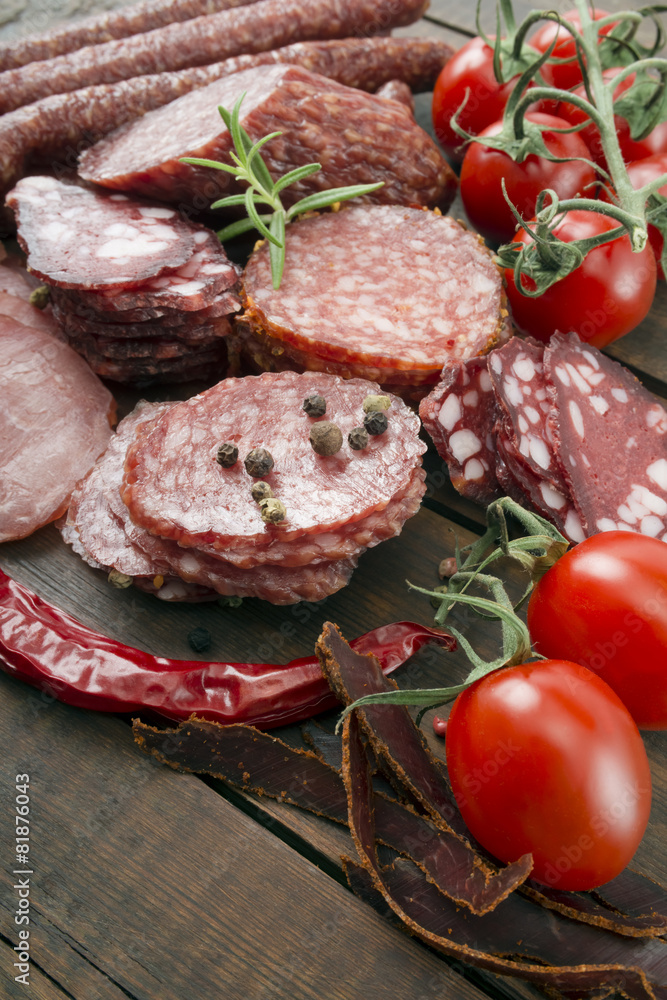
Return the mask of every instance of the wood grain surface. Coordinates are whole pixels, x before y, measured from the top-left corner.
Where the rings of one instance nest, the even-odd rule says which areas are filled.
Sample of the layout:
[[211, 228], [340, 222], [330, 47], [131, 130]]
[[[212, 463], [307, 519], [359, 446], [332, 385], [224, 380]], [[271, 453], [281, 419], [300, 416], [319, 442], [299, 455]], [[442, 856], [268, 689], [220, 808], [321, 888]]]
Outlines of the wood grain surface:
[[[29, 995], [44, 1000], [334, 1000], [467, 1000], [536, 998], [534, 988], [449, 964], [366, 908], [345, 887], [340, 855], [355, 852], [346, 829], [284, 805], [231, 790], [219, 781], [175, 773], [144, 756], [133, 744], [128, 721], [62, 706], [41, 693], [0, 674], [0, 753], [3, 759], [0, 834], [4, 878], [0, 901], [0, 997], [21, 1000]], [[283, 662], [311, 652], [324, 620], [334, 620], [348, 638], [389, 621], [410, 618], [430, 624], [433, 612], [428, 599], [409, 589], [406, 580], [427, 587], [438, 586], [438, 562], [473, 537], [483, 521], [482, 511], [453, 491], [444, 464], [431, 448], [425, 459], [428, 490], [421, 512], [406, 525], [402, 535], [365, 554], [348, 588], [320, 603], [281, 608], [248, 599], [239, 607], [166, 605], [133, 589], [117, 591], [65, 546], [52, 525], [28, 539], [0, 546], [0, 566], [41, 595], [103, 633], [157, 654], [196, 660], [187, 642], [188, 631], [201, 624], [211, 632], [212, 646], [200, 659]], [[23, 771], [31, 774], [31, 963], [29, 989], [14, 981], [15, 909], [13, 834], [14, 775]], [[631, 367], [655, 391], [667, 398], [667, 292], [663, 283], [648, 320], [608, 352]], [[651, 825], [633, 863], [644, 874], [667, 882], [667, 747], [663, 733], [644, 735], [655, 784]], [[0, 39], [16, 37], [99, 10], [122, 6], [113, 0], [3, 0], [0, 12]], [[438, 35], [459, 46], [475, 31], [475, 5], [433, 0], [427, 18], [399, 34]], [[427, 647], [399, 673], [401, 686], [433, 686], [457, 682], [467, 670], [463, 655]], [[461, 609], [453, 618], [483, 653], [496, 649], [495, 627]], [[419, 122], [429, 127], [430, 97], [422, 94], [416, 103]], [[436, 755], [443, 757], [443, 744], [432, 733], [428, 716], [423, 729]], [[492, 4], [484, 2], [481, 15], [487, 30], [493, 30]], [[134, 393], [121, 392], [123, 409], [133, 404]], [[330, 712], [320, 723], [332, 730], [337, 715]], [[533, 6], [523, 0], [515, 5], [519, 16]], [[287, 740], [299, 740], [294, 727], [283, 734]], [[622, 0], [611, 0], [608, 9], [622, 9]], [[572, 3], [561, 0], [554, 9], [568, 10]]]

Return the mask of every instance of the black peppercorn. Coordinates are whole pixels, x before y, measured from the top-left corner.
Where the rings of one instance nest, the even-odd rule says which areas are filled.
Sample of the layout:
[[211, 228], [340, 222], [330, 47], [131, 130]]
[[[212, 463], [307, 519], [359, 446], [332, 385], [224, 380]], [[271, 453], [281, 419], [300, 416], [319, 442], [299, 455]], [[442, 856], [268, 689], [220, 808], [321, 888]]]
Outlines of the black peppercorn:
[[309, 437], [312, 448], [318, 455], [325, 456], [330, 456], [335, 454], [341, 449], [343, 441], [342, 433], [339, 427], [334, 423], [327, 421], [322, 421], [314, 424], [311, 428]]
[[249, 475], [255, 478], [260, 478], [269, 474], [273, 467], [274, 461], [270, 453], [265, 448], [256, 448], [249, 452], [244, 461], [245, 468]]
[[326, 411], [326, 401], [324, 397], [316, 393], [313, 393], [304, 399], [303, 404], [303, 408], [307, 415], [313, 417], [320, 417], [324, 415]]
[[367, 447], [369, 439], [367, 431], [362, 427], [356, 427], [351, 430], [348, 435], [348, 442], [350, 447], [354, 450], [362, 450]]
[[238, 447], [229, 442], [224, 442], [218, 449], [216, 457], [217, 462], [224, 468], [231, 468], [238, 460], [239, 453], [238, 451]]
[[381, 435], [387, 430], [388, 422], [386, 414], [380, 411], [369, 411], [364, 418], [364, 426], [367, 432], [372, 435]]
[[197, 627], [189, 632], [187, 637], [190, 647], [196, 652], [202, 652], [209, 648], [211, 641], [211, 636], [208, 630], [203, 627]]

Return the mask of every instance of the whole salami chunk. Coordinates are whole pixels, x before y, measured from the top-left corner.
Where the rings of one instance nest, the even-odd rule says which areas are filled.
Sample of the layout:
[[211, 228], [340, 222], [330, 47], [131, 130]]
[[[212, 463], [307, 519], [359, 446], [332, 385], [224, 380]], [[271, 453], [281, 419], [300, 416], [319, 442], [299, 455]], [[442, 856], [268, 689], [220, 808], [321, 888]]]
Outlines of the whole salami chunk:
[[229, 173], [180, 162], [186, 156], [231, 163], [232, 139], [218, 112], [218, 105], [231, 108], [244, 93], [240, 122], [254, 142], [272, 132], [280, 133], [261, 149], [267, 166], [276, 180], [289, 169], [319, 161], [323, 169], [286, 188], [281, 196], [286, 206], [313, 192], [349, 184], [381, 182], [385, 185], [367, 198], [374, 201], [447, 208], [455, 195], [456, 177], [431, 138], [417, 124], [406, 106], [349, 88], [298, 66], [285, 65], [244, 71], [195, 91], [116, 131], [80, 156], [79, 173], [85, 179], [108, 187], [186, 205], [201, 210], [237, 187]]
[[110, 436], [110, 423], [115, 411], [114, 399], [83, 360], [68, 346], [41, 330], [25, 326], [0, 314], [0, 471], [0, 542], [23, 537], [62, 514], [77, 481], [85, 475], [106, 446]]
[[51, 94], [64, 93], [94, 84], [114, 82], [136, 76], [158, 73], [219, 61], [236, 55], [273, 49], [297, 41], [377, 34], [418, 21], [427, 4], [421, 0], [340, 0], [334, 5], [328, 0], [311, 0], [307, 5], [301, 0], [265, 0], [260, 4], [228, 10], [159, 28], [146, 33], [83, 48], [75, 52], [0, 73], [0, 115]]
[[22, 179], [7, 197], [7, 203], [17, 216], [18, 240], [28, 256], [28, 266], [33, 273], [60, 287], [94, 289], [110, 286], [131, 287], [182, 265], [194, 254], [193, 228], [170, 207], [139, 203], [122, 196], [111, 196], [74, 185], [65, 184], [51, 177], [35, 176]]
[[0, 44], [0, 71], [23, 66], [33, 61], [46, 60], [84, 47], [149, 31], [162, 26], [250, 3], [257, 0], [145, 0], [119, 10], [106, 11], [76, 22], [56, 27], [44, 33], [16, 39]]
[[460, 494], [486, 506], [502, 494], [496, 475], [496, 461], [494, 427], [499, 414], [497, 403], [489, 373], [487, 357], [474, 357], [469, 360], [445, 366], [441, 381], [431, 393], [422, 400], [419, 409], [420, 417], [438, 452], [447, 462], [452, 483]]
[[[345, 381], [328, 375], [287, 373], [225, 380], [204, 393], [173, 407], [136, 440], [127, 453], [122, 497], [134, 522], [152, 533], [175, 540], [185, 547], [209, 548], [227, 560], [238, 546], [262, 552], [278, 541], [281, 546], [276, 559], [288, 565], [284, 558], [289, 548], [318, 535], [329, 535], [337, 546], [338, 537], [352, 536], [366, 519], [387, 517], [393, 500], [407, 492], [418, 473], [419, 498], [424, 492], [421, 457], [425, 447], [419, 437], [419, 419], [399, 400], [393, 397], [386, 432], [372, 437], [364, 450], [353, 450], [346, 441], [348, 433], [363, 422], [363, 400], [379, 390], [375, 384], [359, 380]], [[314, 420], [303, 410], [303, 400], [314, 392], [327, 399], [326, 419], [338, 424], [344, 443], [338, 453], [324, 457], [315, 452], [308, 437]], [[271, 488], [274, 496], [284, 504], [287, 516], [278, 523], [266, 523], [250, 491], [255, 480], [246, 469], [245, 459], [255, 448], [268, 451], [274, 462], [265, 472], [255, 471]], [[225, 469], [215, 460], [221, 443], [232, 441], [238, 447], [239, 461]], [[399, 533], [407, 511], [396, 528], [393, 524], [390, 534]], [[379, 534], [363, 544], [375, 544], [383, 535]]]
[[454, 51], [447, 43], [431, 38], [363, 37], [299, 43], [264, 52], [242, 55], [206, 66], [136, 77], [113, 84], [99, 84], [61, 95], [50, 96], [0, 117], [0, 193], [7, 191], [25, 174], [30, 164], [39, 162], [72, 168], [79, 153], [119, 127], [198, 88], [239, 71], [263, 65], [294, 63], [351, 87], [373, 92], [388, 81], [400, 79], [416, 91], [431, 89], [441, 69]]
[[401, 382], [428, 391], [428, 382], [435, 383], [443, 367], [486, 352], [507, 337], [507, 314], [499, 271], [480, 239], [450, 218], [412, 208], [393, 206], [359, 206], [300, 220], [287, 227], [286, 262], [280, 290], [272, 289], [268, 247], [265, 243], [251, 256], [242, 278], [245, 310], [240, 325], [269, 340], [268, 354], [280, 355], [298, 350], [303, 368], [333, 370], [343, 376], [362, 366], [384, 384]]
[[555, 449], [587, 536], [602, 531], [618, 529], [638, 532], [667, 540], [667, 413], [661, 403], [623, 367], [572, 335], [566, 337], [556, 334], [545, 351], [545, 366], [552, 388], [552, 425]]

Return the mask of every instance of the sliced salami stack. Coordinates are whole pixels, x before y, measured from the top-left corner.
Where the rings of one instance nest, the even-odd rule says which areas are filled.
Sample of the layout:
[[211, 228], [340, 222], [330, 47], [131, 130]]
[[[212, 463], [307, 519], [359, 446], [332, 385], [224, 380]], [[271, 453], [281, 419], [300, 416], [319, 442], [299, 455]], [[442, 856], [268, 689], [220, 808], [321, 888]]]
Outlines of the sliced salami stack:
[[182, 403], [142, 404], [122, 422], [107, 453], [75, 493], [62, 534], [90, 564], [122, 573], [165, 599], [201, 599], [219, 595], [254, 596], [279, 604], [319, 600], [345, 586], [365, 549], [401, 532], [404, 522], [418, 510], [425, 486], [418, 418], [398, 397], [387, 397], [388, 409], [368, 412], [368, 397], [380, 393], [377, 384], [357, 379], [345, 380], [325, 374], [288, 372], [227, 380]]
[[16, 215], [19, 241], [28, 255], [28, 268], [50, 286], [55, 317], [71, 346], [83, 356], [98, 375], [121, 382], [182, 381], [225, 374], [227, 359], [227, 337], [231, 330], [230, 317], [241, 305], [236, 293], [239, 270], [229, 262], [215, 234], [182, 218], [173, 208], [65, 184], [49, 176], [23, 178], [6, 199]]
[[438, 380], [442, 367], [482, 354], [508, 338], [507, 313], [499, 272], [483, 242], [451, 218], [432, 212], [397, 206], [361, 206], [299, 220], [288, 228], [286, 240], [286, 265], [279, 291], [272, 287], [268, 246], [264, 243], [252, 256], [243, 275], [244, 312], [236, 325], [242, 352], [259, 370], [311, 370], [371, 379], [410, 401], [421, 399]]
[[548, 346], [515, 338], [486, 357], [446, 368], [442, 383], [420, 404], [420, 416], [439, 453], [449, 464], [453, 485], [464, 495], [486, 504], [504, 493], [544, 515], [573, 543], [603, 530], [630, 530], [667, 540], [667, 410], [624, 367], [578, 339], [576, 335], [555, 335]]

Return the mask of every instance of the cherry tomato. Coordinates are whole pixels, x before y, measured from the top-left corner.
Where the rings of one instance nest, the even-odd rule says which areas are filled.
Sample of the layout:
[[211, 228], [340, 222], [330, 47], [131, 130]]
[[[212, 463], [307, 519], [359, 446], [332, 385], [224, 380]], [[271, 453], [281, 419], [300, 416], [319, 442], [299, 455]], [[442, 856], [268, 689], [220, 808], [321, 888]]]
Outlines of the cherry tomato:
[[435, 135], [448, 156], [455, 162], [461, 162], [464, 153], [459, 149], [464, 141], [450, 126], [450, 120], [463, 102], [469, 89], [468, 101], [458, 119], [461, 128], [476, 136], [488, 125], [502, 117], [503, 111], [517, 77], [502, 86], [495, 78], [493, 67], [493, 49], [477, 36], [468, 42], [450, 59], [441, 72], [435, 85], [432, 103], [432, 117]]
[[[536, 155], [530, 155], [519, 164], [504, 152], [486, 147], [476, 141], [470, 144], [464, 157], [460, 177], [460, 190], [468, 218], [477, 231], [493, 243], [510, 242], [518, 225], [503, 195], [501, 182], [504, 178], [508, 196], [524, 218], [532, 218], [535, 213], [537, 197], [544, 188], [553, 188], [561, 198], [570, 198], [583, 193], [588, 186], [595, 183], [596, 176], [594, 168], [573, 158], [589, 156], [587, 146], [576, 133], [564, 134], [547, 130], [543, 135], [545, 143], [550, 152], [559, 157], [569, 158], [569, 162], [557, 163]], [[536, 112], [530, 112], [524, 117], [530, 121], [555, 128], [568, 128], [568, 121]], [[501, 131], [503, 121], [498, 121], [483, 130], [480, 136], [493, 136]]]
[[550, 660], [494, 671], [459, 695], [450, 714], [446, 739], [447, 768], [458, 806], [473, 836], [492, 854], [506, 863], [532, 851], [534, 859], [533, 878], [559, 889], [584, 890], [603, 884], [618, 875], [634, 855], [648, 822], [651, 798], [650, 771], [642, 739], [627, 709], [609, 687], [585, 667], [564, 661]]
[[[582, 340], [601, 348], [621, 337], [637, 326], [648, 313], [655, 293], [656, 283], [656, 268], [654, 255], [648, 244], [641, 253], [634, 253], [627, 235], [592, 250], [576, 270], [549, 288], [538, 298], [525, 297], [517, 290], [512, 269], [505, 270], [506, 286], [514, 323], [520, 331], [547, 342], [554, 332], [576, 332]], [[616, 221], [595, 212], [578, 210], [566, 213], [554, 232], [564, 242], [593, 236], [617, 227]], [[515, 237], [515, 241], [527, 243], [531, 238], [522, 228]], [[530, 288], [530, 279], [524, 279], [525, 286]]]
[[[570, 32], [557, 22], [549, 20], [545, 22], [531, 38], [529, 44], [540, 52], [545, 53], [554, 39], [559, 36], [551, 56], [555, 58], [572, 60], [571, 62], [560, 64], [548, 62], [541, 69], [541, 75], [547, 85], [567, 90], [582, 83], [582, 75], [576, 56], [576, 45]], [[569, 21], [577, 31], [581, 31], [581, 19], [576, 9], [563, 13], [563, 19]], [[592, 13], [595, 21], [607, 16], [607, 11], [595, 8]], [[602, 35], [609, 33], [615, 25], [610, 24], [600, 29]]]
[[[529, 629], [537, 652], [546, 656], [573, 659], [594, 671], [614, 689], [641, 728], [667, 729], [667, 546], [664, 540], [628, 531], [610, 531], [591, 536], [561, 557], [539, 582], [531, 595], [527, 613]], [[628, 518], [651, 517], [648, 510], [624, 513]]]

